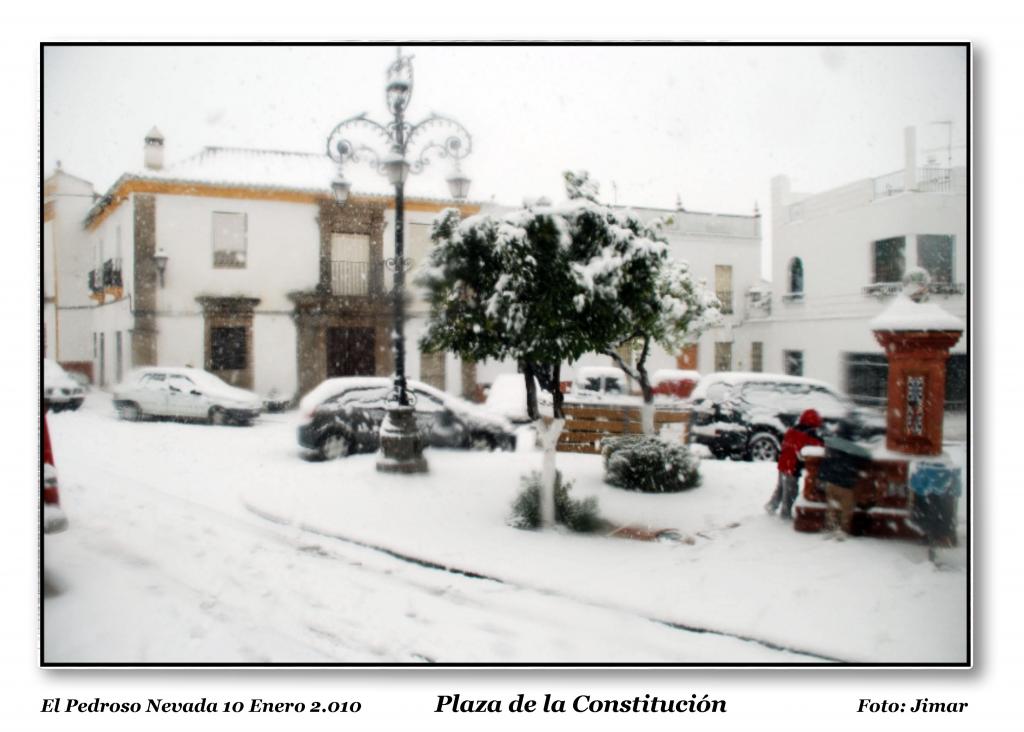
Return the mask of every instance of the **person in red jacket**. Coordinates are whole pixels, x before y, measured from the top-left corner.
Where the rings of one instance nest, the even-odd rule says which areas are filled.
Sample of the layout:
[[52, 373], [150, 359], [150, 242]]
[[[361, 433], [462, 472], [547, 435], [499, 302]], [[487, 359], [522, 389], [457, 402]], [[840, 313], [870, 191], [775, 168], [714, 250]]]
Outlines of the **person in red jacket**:
[[822, 446], [823, 442], [820, 435], [822, 420], [818, 412], [811, 408], [802, 413], [796, 426], [789, 428], [784, 436], [778, 461], [778, 478], [775, 490], [765, 508], [768, 513], [773, 514], [782, 505], [781, 516], [785, 519], [790, 519], [792, 506], [796, 499], [799, 479], [803, 464], [800, 453], [805, 446]]

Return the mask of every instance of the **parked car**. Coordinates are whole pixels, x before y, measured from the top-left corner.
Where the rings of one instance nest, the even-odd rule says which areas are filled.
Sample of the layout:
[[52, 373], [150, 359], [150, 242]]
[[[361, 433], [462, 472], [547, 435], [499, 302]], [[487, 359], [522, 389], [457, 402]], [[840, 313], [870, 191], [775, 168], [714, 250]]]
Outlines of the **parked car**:
[[525, 379], [521, 373], [505, 373], [497, 375], [489, 386], [484, 406], [491, 412], [503, 416], [514, 423], [525, 423], [530, 421], [527, 412]]
[[229, 385], [216, 376], [200, 369], [188, 368], [146, 367], [132, 372], [127, 379], [114, 389], [113, 403], [122, 419], [133, 421], [152, 416], [186, 420], [205, 420], [213, 424], [251, 424], [262, 412], [262, 399], [253, 392]]
[[694, 370], [668, 369], [662, 369], [654, 372], [651, 378], [651, 383], [654, 394], [677, 399], [686, 399], [691, 395], [701, 377], [700, 373]]
[[611, 366], [583, 366], [578, 369], [572, 388], [572, 395], [584, 397], [598, 395], [628, 395], [626, 376], [621, 369]]
[[81, 385], [73, 378], [55, 361], [43, 358], [43, 405], [55, 413], [64, 410], [76, 410], [83, 404], [85, 397], [85, 392]]
[[[326, 380], [304, 397], [299, 405], [303, 421], [298, 430], [298, 444], [325, 459], [333, 459], [355, 453], [376, 451], [379, 447], [379, 428], [385, 414], [393, 383], [391, 379], [380, 377], [340, 377]], [[514, 450], [516, 441], [512, 424], [505, 418], [477, 405], [416, 381], [409, 381], [407, 387], [413, 400], [417, 424], [428, 446], [439, 447]]]
[[808, 378], [762, 373], [720, 372], [703, 377], [692, 392], [692, 412], [689, 436], [690, 443], [706, 445], [715, 457], [756, 460], [777, 460], [784, 431], [795, 424], [803, 410], [814, 408], [822, 416], [824, 432], [842, 435], [852, 439], [869, 439], [885, 433], [884, 419], [880, 414], [860, 407], [826, 383]]
[[42, 437], [43, 447], [42, 466], [43, 470], [42, 493], [42, 524], [44, 534], [54, 533], [64, 531], [69, 525], [65, 514], [60, 505], [57, 477], [52, 450], [47, 427], [45, 410], [42, 415]]

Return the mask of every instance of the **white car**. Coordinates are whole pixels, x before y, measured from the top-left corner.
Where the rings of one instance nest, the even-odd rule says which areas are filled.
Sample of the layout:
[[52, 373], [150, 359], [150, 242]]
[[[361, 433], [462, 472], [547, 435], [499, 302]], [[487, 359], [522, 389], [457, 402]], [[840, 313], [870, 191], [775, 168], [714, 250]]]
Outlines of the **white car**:
[[50, 359], [43, 359], [43, 373], [44, 403], [51, 411], [58, 412], [66, 409], [76, 410], [84, 403], [85, 393], [81, 385], [68, 375], [58, 363]]
[[200, 369], [187, 368], [148, 367], [133, 371], [126, 380], [115, 388], [113, 403], [122, 419], [134, 421], [150, 416], [178, 419], [206, 420], [212, 424], [251, 424], [261, 412], [263, 407], [261, 398], [253, 392], [229, 385], [216, 376]]

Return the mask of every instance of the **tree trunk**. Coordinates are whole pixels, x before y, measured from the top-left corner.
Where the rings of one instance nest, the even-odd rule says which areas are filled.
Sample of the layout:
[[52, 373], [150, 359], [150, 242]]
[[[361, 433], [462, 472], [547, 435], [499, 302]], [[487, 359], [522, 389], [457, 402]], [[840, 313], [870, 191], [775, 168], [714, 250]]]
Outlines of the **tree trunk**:
[[553, 415], [555, 419], [564, 420], [564, 412], [563, 410], [564, 396], [561, 390], [560, 375], [560, 364], [556, 364], [552, 369], [552, 376], [550, 386], [550, 393], [552, 394], [553, 408]]
[[555, 497], [554, 490], [556, 475], [556, 466], [555, 462], [557, 443], [564, 426], [564, 419], [554, 419], [547, 425], [543, 419], [537, 419], [535, 425], [543, 450], [540, 492], [540, 502], [541, 524], [542, 528], [551, 528], [555, 522]]
[[648, 375], [645, 369], [642, 368], [637, 370], [640, 377], [638, 380], [643, 397], [643, 403], [641, 406], [641, 422], [643, 433], [652, 436], [656, 434], [655, 419], [655, 409], [653, 401], [653, 390], [650, 384]]
[[520, 362], [519, 366], [524, 376], [526, 390], [527, 412], [529, 419], [535, 421], [539, 419], [539, 414], [537, 400], [535, 373], [532, 363], [528, 362]]
[[555, 508], [555, 488], [556, 473], [555, 456], [558, 440], [564, 427], [563, 398], [560, 388], [560, 364], [530, 364], [530, 369], [536, 376], [541, 387], [552, 396], [553, 420], [546, 426], [543, 419], [538, 419], [535, 423], [539, 440], [543, 449], [540, 500], [541, 522], [542, 527], [554, 526], [556, 513]]
[[646, 360], [649, 354], [651, 341], [650, 337], [644, 337], [644, 344], [635, 367], [630, 367], [616, 350], [606, 350], [605, 354], [612, 358], [620, 368], [630, 377], [637, 381], [641, 390], [643, 401], [641, 408], [641, 425], [644, 435], [656, 435], [654, 416], [655, 412], [653, 400], [653, 388], [651, 387], [649, 375], [646, 369]]

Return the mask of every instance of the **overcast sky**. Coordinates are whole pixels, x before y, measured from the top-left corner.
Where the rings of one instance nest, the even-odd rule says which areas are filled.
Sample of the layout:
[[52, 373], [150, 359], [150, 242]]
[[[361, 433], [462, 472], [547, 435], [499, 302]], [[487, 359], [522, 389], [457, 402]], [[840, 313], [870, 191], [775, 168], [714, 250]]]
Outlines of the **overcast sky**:
[[[525, 195], [563, 199], [559, 172], [568, 168], [589, 170], [601, 183], [604, 199], [637, 206], [673, 207], [678, 194], [687, 209], [749, 214], [757, 200], [767, 210], [771, 176], [788, 173], [796, 190], [814, 191], [902, 168], [903, 127], [917, 124], [922, 160], [929, 152], [945, 162], [949, 128], [931, 122], [951, 120], [954, 162], [964, 162], [966, 131], [966, 50], [952, 47], [749, 47], [411, 46], [416, 80], [409, 118], [414, 122], [433, 111], [455, 117], [472, 132], [474, 151], [463, 167], [473, 179], [471, 198], [517, 205]], [[165, 134], [168, 163], [213, 145], [319, 152], [335, 123], [360, 111], [384, 121], [384, 72], [394, 57], [394, 47], [107, 47], [47, 47], [44, 56], [44, 172], [60, 160], [64, 168], [105, 190], [121, 173], [141, 168], [143, 136], [155, 124]], [[407, 195], [444, 196], [443, 182], [438, 173], [409, 181]], [[370, 173], [350, 170], [356, 185]]]

